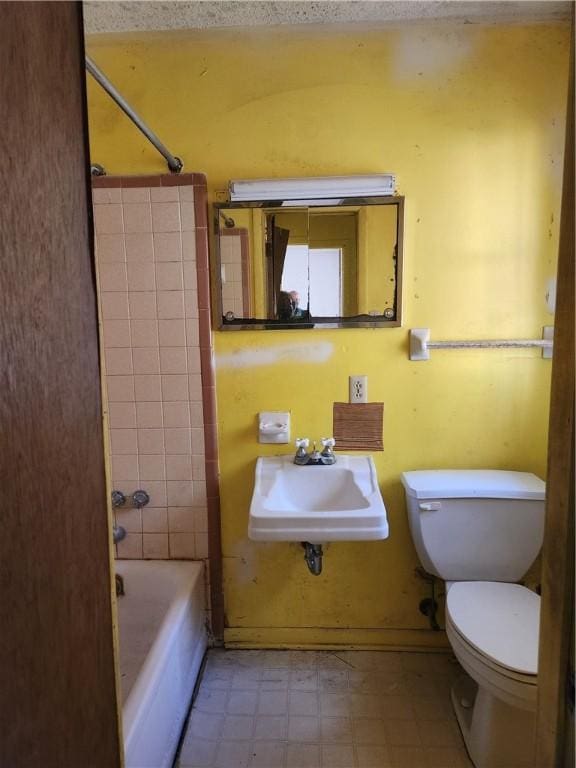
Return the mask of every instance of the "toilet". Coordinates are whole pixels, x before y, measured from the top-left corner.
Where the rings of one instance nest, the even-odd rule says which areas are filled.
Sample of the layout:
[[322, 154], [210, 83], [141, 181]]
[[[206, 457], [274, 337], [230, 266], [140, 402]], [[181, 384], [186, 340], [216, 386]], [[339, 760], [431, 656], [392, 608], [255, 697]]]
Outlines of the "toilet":
[[531, 473], [496, 470], [426, 470], [405, 472], [401, 476], [406, 495], [410, 529], [419, 558], [425, 570], [446, 582], [446, 633], [455, 655], [466, 673], [452, 687], [452, 702], [467, 749], [475, 768], [522, 768], [533, 765], [537, 681], [540, 596], [518, 583], [537, 557], [543, 541], [545, 492], [545, 482]]

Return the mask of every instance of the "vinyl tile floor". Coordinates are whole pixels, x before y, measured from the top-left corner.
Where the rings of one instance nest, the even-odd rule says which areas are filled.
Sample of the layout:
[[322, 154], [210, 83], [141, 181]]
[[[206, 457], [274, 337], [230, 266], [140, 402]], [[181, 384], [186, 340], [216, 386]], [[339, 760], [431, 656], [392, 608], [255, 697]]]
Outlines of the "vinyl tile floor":
[[243, 651], [214, 649], [209, 652], [198, 691], [174, 768], [471, 768], [450, 702], [450, 685], [461, 669], [450, 654], [352, 651]]

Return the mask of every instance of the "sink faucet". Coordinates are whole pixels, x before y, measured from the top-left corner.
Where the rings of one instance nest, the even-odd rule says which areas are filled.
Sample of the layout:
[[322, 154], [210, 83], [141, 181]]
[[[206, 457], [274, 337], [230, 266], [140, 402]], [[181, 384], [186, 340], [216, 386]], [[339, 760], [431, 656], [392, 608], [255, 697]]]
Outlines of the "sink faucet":
[[331, 465], [336, 463], [336, 457], [333, 450], [335, 443], [334, 438], [322, 438], [321, 441], [323, 448], [321, 452], [317, 450], [315, 441], [313, 444], [313, 449], [309, 454], [307, 451], [309, 444], [308, 438], [296, 438], [296, 444], [297, 450], [294, 459], [294, 463], [299, 466], [318, 465]]

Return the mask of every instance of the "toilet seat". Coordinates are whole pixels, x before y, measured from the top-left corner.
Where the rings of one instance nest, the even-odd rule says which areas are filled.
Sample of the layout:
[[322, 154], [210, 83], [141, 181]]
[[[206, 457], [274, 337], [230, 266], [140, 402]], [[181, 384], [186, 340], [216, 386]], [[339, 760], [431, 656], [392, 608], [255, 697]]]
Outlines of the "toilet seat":
[[503, 674], [514, 679], [524, 680], [537, 676], [540, 606], [540, 597], [522, 585], [499, 582], [455, 582], [448, 591], [446, 605], [447, 616], [453, 628], [471, 649], [480, 654], [488, 665]]
[[537, 676], [510, 677], [504, 668], [489, 664], [487, 658], [466, 643], [447, 618], [446, 625], [446, 633], [454, 654], [464, 670], [476, 683], [479, 687], [510, 706], [515, 708], [534, 712], [536, 708], [537, 694]]
[[537, 666], [539, 615], [539, 597], [520, 585], [495, 582], [462, 582], [453, 584], [448, 591], [447, 600], [446, 625], [447, 635], [456, 656], [469, 675], [478, 683], [499, 699], [514, 707], [531, 711], [535, 711], [537, 691]]
[[479, 662], [499, 675], [510, 680], [526, 685], [537, 686], [537, 674], [524, 674], [515, 672], [505, 667], [494, 662], [468, 642], [447, 617], [446, 622], [446, 627], [450, 629], [452, 637], [456, 636], [457, 641], [466, 652], [468, 654]]

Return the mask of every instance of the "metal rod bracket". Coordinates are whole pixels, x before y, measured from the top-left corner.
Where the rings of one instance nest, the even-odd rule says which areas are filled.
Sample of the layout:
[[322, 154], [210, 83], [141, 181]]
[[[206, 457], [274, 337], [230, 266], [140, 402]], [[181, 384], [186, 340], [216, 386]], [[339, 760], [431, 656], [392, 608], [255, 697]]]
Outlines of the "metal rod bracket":
[[155, 147], [166, 160], [169, 170], [173, 173], [179, 174], [183, 168], [183, 163], [181, 159], [171, 154], [165, 146], [156, 135], [146, 124], [127, 102], [90, 57], [85, 56], [85, 65], [86, 69], [94, 78], [115, 102]]

